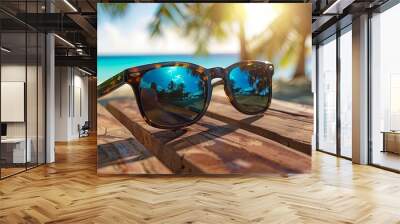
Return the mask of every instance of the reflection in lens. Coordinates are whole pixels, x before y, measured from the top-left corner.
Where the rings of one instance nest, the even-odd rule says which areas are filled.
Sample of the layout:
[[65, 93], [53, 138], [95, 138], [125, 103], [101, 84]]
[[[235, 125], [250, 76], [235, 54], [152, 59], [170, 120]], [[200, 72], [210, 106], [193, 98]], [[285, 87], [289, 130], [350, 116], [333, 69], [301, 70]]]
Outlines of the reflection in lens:
[[241, 111], [252, 113], [262, 112], [267, 106], [271, 91], [270, 81], [264, 66], [257, 65], [253, 64], [254, 65], [249, 65], [239, 66], [231, 70], [228, 76], [230, 83], [230, 88], [237, 105]]
[[149, 120], [158, 125], [165, 126], [174, 126], [183, 124], [194, 120], [204, 108], [206, 96], [206, 82], [200, 75], [190, 68], [184, 67], [171, 66], [167, 67], [163, 67], [148, 71], [143, 76], [139, 86], [139, 90], [143, 109], [146, 116]]

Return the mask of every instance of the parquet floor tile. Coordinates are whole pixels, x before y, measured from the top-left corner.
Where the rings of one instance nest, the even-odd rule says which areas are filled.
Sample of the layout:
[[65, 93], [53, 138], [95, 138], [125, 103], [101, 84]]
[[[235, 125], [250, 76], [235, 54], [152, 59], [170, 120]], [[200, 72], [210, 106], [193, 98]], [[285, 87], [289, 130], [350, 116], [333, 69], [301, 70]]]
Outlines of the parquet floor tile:
[[56, 163], [40, 167], [0, 181], [0, 223], [153, 223], [331, 223], [400, 223], [400, 175], [372, 167], [355, 165], [348, 161], [317, 152], [313, 156], [313, 168], [311, 173], [291, 176], [204, 176], [200, 177], [130, 176], [96, 176], [96, 140], [94, 136], [67, 144], [57, 144], [56, 155]]

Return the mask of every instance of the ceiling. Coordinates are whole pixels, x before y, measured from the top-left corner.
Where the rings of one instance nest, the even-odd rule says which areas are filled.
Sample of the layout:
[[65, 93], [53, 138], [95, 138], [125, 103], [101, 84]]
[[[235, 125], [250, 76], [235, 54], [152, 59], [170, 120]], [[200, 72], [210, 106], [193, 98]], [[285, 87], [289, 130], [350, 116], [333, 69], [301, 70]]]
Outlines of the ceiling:
[[[26, 55], [25, 48], [25, 30], [36, 32], [53, 32], [57, 34], [55, 38], [55, 43], [56, 65], [69, 66], [78, 66], [88, 71], [93, 74], [96, 74], [96, 38], [97, 15], [96, 8], [97, 0], [50, 0], [46, 6], [46, 0], [1, 0], [0, 5], [0, 18], [2, 34], [2, 45], [14, 50], [7, 54], [8, 58], [21, 58], [20, 55]], [[36, 46], [30, 43], [33, 36], [28, 34], [27, 39], [28, 43], [27, 48], [28, 54], [27, 59], [31, 58], [30, 53], [36, 50]]]
[[353, 17], [369, 11], [372, 11], [390, 0], [312, 0], [313, 8], [312, 30], [313, 42], [315, 44], [330, 36], [335, 33], [339, 29], [341, 29], [352, 23], [351, 22]]

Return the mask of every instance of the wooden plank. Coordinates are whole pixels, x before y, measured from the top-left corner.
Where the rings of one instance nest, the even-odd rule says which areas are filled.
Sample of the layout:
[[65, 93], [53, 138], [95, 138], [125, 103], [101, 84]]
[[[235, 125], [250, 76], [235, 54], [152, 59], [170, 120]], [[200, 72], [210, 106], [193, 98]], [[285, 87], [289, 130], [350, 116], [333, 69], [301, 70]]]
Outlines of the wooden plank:
[[[154, 128], [146, 124], [140, 115], [135, 101], [131, 100], [117, 99], [109, 102], [106, 107], [116, 119], [120, 121], [130, 132], [166, 166], [174, 173], [185, 174], [208, 174], [257, 173], [261, 174], [270, 173], [298, 173], [307, 172], [310, 168], [311, 161], [310, 156], [304, 154], [252, 132], [242, 129], [239, 124], [251, 123], [266, 118], [261, 116], [248, 116], [240, 120], [237, 124], [215, 119], [211, 116], [205, 116], [197, 123], [185, 129], [176, 131], [162, 130]], [[224, 107], [219, 114], [226, 111]]]
[[167, 168], [155, 157], [139, 142], [135, 138], [131, 133], [102, 106], [98, 103], [98, 129], [97, 133], [98, 155], [98, 167], [97, 171], [99, 175], [114, 174], [147, 174], [151, 173], [158, 174], [171, 174], [171, 171]]
[[216, 95], [217, 96], [213, 96], [213, 100], [208, 109], [207, 115], [210, 117], [237, 125], [241, 128], [265, 137], [280, 143], [304, 153], [311, 155], [311, 138], [313, 131], [313, 117], [305, 106], [303, 110], [295, 109], [292, 105], [288, 104], [285, 108], [283, 101], [277, 101], [273, 100], [270, 109], [266, 111], [262, 119], [258, 119], [254, 121], [243, 122], [247, 115], [242, 114], [230, 105], [228, 100], [224, 97]]

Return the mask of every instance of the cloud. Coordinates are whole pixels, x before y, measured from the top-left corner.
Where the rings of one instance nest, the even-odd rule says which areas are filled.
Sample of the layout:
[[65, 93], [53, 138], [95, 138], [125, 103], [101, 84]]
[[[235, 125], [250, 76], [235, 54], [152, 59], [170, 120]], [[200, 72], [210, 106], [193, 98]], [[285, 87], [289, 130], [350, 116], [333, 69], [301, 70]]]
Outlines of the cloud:
[[172, 30], [168, 30], [162, 38], [150, 38], [147, 30], [140, 27], [133, 27], [129, 30], [121, 30], [117, 26], [110, 23], [106, 23], [98, 29], [98, 54], [103, 55], [107, 55], [112, 54], [116, 55], [137, 54], [154, 54], [173, 53], [188, 54], [193, 52], [193, 45], [185, 39], [183, 39], [177, 35], [177, 33]]
[[[191, 40], [182, 36], [178, 30], [171, 28], [165, 29], [164, 35], [162, 37], [150, 38], [147, 27], [151, 20], [154, 13], [152, 10], [147, 10], [146, 14], [142, 11], [143, 16], [140, 16], [140, 20], [133, 20], [131, 14], [122, 18], [116, 19], [103, 19], [98, 25], [98, 55], [130, 55], [153, 54], [194, 54], [197, 45]], [[214, 40], [210, 40], [209, 49], [211, 53], [235, 53], [239, 52], [239, 42], [234, 34], [229, 39], [222, 42], [218, 42]]]

